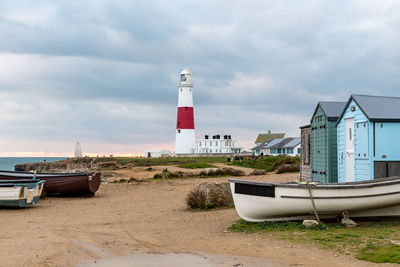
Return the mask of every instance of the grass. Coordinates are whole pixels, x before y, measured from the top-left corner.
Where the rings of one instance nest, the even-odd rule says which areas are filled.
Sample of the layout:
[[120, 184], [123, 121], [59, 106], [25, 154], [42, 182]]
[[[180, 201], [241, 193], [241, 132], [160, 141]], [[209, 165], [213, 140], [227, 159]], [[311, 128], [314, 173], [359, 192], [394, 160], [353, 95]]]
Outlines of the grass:
[[274, 222], [252, 223], [241, 220], [229, 227], [229, 231], [234, 232], [254, 233], [261, 232], [273, 235], [278, 238], [299, 243], [316, 245], [324, 249], [326, 248], [340, 253], [354, 256], [358, 259], [378, 263], [400, 263], [400, 222], [397, 221], [387, 222], [362, 223], [360, 227], [354, 228], [345, 228], [340, 225], [331, 223], [322, 225], [308, 229], [298, 222]]
[[181, 164], [177, 166], [180, 168], [194, 169], [201, 168], [217, 168], [217, 167], [211, 164], [207, 163], [184, 163], [186, 164]]
[[357, 256], [358, 259], [363, 260], [364, 260], [376, 263], [400, 263], [400, 245], [393, 244], [393, 245], [386, 246], [382, 246], [370, 244], [368, 244], [365, 248], [361, 249], [361, 250]]
[[[239, 220], [236, 224], [234, 224], [228, 228], [229, 231], [234, 232], [238, 232], [253, 233], [261, 231], [267, 232], [270, 231], [293, 231], [297, 230], [302, 231], [307, 229], [300, 223], [295, 221], [275, 222], [267, 222], [257, 223], [247, 222], [243, 220]], [[324, 223], [310, 228], [312, 230], [324, 230], [328, 228]]]
[[[122, 157], [107, 157], [101, 158], [94, 158], [95, 163], [109, 161], [116, 161], [120, 165], [125, 165], [132, 164], [138, 167], [145, 167], [161, 165], [175, 165], [193, 163], [201, 163], [205, 164], [206, 163], [210, 164], [215, 163], [223, 163], [227, 162], [227, 157], [176, 157], [154, 158], [144, 158]], [[75, 159], [83, 161], [86, 160], [91, 161], [92, 158]]]
[[[275, 170], [277, 166], [283, 159], [287, 158], [287, 156], [267, 156], [263, 158], [251, 159], [246, 159], [241, 162], [239, 161], [233, 161], [229, 164], [233, 165], [250, 168], [255, 169], [263, 170], [268, 172], [273, 171]], [[301, 160], [297, 157], [293, 157], [295, 160], [298, 165], [300, 161]]]

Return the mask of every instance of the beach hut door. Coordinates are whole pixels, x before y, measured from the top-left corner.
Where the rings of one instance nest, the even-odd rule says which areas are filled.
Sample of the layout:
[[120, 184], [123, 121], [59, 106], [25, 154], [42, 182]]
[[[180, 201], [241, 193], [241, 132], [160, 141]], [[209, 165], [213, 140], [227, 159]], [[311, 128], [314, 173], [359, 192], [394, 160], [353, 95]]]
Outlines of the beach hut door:
[[349, 182], [355, 181], [355, 167], [354, 146], [354, 119], [352, 118], [348, 118], [350, 119], [346, 119], [346, 181]]

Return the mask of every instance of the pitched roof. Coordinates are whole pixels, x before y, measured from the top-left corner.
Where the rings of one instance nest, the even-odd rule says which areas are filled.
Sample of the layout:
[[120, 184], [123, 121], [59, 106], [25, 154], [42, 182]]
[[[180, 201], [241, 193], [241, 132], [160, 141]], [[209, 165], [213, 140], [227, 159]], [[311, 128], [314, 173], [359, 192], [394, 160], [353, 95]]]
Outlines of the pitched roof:
[[257, 146], [251, 149], [252, 150], [268, 149], [287, 148], [293, 148], [300, 144], [301, 140], [299, 137], [294, 138], [292, 137], [288, 138], [278, 138], [276, 139], [268, 140]]
[[[357, 105], [368, 119], [372, 121], [387, 121], [400, 122], [400, 97], [373, 96], [363, 95], [359, 95], [355, 94], [351, 95], [348, 101], [345, 106], [346, 108], [353, 99]], [[341, 114], [338, 121], [341, 119], [345, 111], [345, 108]]]
[[262, 143], [268, 140], [270, 140], [280, 138], [285, 138], [283, 137], [287, 134], [285, 133], [269, 133], [265, 134], [259, 134], [255, 142], [256, 143]]
[[284, 148], [293, 148], [300, 144], [301, 142], [301, 138], [299, 137], [295, 137], [297, 138], [292, 138], [292, 140], [287, 143], [282, 147]]
[[318, 109], [319, 106], [329, 121], [336, 121], [339, 117], [346, 104], [346, 102], [337, 102], [319, 101], [317, 105], [313, 115], [312, 118], [314, 117]]

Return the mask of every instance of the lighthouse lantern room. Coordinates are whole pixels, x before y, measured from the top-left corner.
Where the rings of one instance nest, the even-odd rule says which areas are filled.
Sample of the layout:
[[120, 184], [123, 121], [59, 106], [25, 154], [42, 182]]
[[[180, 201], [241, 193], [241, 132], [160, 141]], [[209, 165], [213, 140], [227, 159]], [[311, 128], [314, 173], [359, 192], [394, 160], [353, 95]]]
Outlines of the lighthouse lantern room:
[[176, 137], [176, 141], [175, 154], [194, 154], [195, 144], [194, 117], [192, 90], [193, 86], [191, 82], [191, 72], [185, 68], [180, 74], [181, 78], [178, 88], [178, 109], [177, 114]]

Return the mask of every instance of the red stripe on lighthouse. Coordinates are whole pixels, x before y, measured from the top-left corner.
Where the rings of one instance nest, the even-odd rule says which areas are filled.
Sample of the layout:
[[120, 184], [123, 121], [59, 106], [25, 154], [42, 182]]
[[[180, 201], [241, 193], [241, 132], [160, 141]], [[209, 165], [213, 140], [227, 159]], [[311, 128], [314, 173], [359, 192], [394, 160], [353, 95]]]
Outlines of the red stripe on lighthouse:
[[177, 122], [177, 129], [194, 129], [194, 122], [193, 107], [178, 107]]

